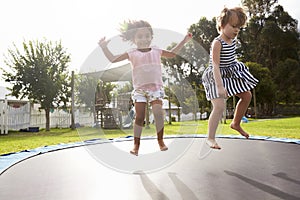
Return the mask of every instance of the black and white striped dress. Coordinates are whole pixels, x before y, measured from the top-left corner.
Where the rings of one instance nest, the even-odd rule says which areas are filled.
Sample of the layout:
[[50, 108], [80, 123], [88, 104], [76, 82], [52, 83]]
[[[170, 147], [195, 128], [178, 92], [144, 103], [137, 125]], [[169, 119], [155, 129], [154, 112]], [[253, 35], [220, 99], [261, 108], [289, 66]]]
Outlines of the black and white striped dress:
[[[249, 72], [249, 68], [243, 63], [236, 60], [236, 56], [235, 52], [236, 48], [236, 40], [234, 39], [231, 45], [228, 44], [218, 37], [219, 38], [214, 38], [222, 43], [222, 48], [220, 54], [220, 70], [223, 84], [228, 93], [228, 96], [232, 96], [240, 93], [248, 91], [252, 89], [256, 86], [259, 81]], [[202, 82], [204, 86], [207, 100], [216, 99], [214, 98], [219, 98], [216, 85], [214, 78], [212, 62], [212, 55], [210, 55], [210, 61], [209, 66], [205, 70], [202, 77]]]

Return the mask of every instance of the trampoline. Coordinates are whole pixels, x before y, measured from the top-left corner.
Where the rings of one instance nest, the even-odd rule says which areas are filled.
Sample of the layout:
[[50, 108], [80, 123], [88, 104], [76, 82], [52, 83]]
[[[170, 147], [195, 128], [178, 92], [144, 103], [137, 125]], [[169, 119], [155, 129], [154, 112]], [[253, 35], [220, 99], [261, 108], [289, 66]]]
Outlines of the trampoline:
[[[187, 137], [166, 137], [165, 141], [169, 145], [169, 150], [165, 152], [156, 151], [158, 147], [155, 138], [145, 138], [141, 139], [140, 155], [136, 157], [128, 153], [132, 146], [132, 138], [127, 138], [123, 140], [112, 140], [103, 142], [93, 141], [55, 149], [49, 149], [44, 152], [38, 151], [9, 165], [0, 171], [0, 200], [6, 200], [100, 200], [149, 200], [175, 200], [179, 199], [194, 200], [198, 199], [205, 200], [222, 200], [226, 199], [237, 200], [271, 199], [300, 200], [300, 147], [299, 142], [274, 140], [263, 138], [247, 139], [228, 137], [218, 137], [218, 143], [222, 146], [222, 150], [212, 150], [204, 143], [205, 137], [185, 136]], [[118, 154], [109, 155], [109, 150]], [[157, 166], [153, 163], [162, 163]]]

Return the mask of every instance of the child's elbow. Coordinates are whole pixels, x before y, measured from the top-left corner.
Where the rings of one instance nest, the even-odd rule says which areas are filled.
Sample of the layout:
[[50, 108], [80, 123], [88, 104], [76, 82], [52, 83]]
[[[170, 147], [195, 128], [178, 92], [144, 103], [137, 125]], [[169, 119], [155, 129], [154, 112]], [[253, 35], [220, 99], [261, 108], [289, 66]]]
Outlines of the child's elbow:
[[166, 53], [164, 57], [169, 58], [175, 58], [177, 54], [175, 52], [171, 51], [167, 53], [167, 55]]

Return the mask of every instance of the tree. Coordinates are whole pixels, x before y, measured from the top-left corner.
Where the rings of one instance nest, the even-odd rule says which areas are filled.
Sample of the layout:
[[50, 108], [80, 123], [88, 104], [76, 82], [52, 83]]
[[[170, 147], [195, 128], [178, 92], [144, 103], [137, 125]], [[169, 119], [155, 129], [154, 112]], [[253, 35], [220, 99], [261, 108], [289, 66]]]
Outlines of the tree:
[[14, 43], [14, 49], [8, 49], [8, 54], [5, 58], [4, 63], [11, 69], [9, 71], [2, 68], [3, 74], [3, 78], [13, 86], [10, 88], [11, 95], [21, 99], [26, 98], [26, 97], [33, 102], [41, 104], [41, 109], [45, 109], [46, 125], [46, 131], [50, 131], [50, 110], [56, 107], [67, 106], [67, 104], [70, 100], [71, 93], [70, 82], [70, 75], [67, 69], [70, 60], [70, 56], [62, 46], [61, 42], [47, 42], [45, 39], [43, 42], [33, 41], [23, 42], [23, 52], [20, 51]]
[[[197, 104], [205, 102], [205, 95], [199, 94], [204, 92], [201, 79], [203, 72], [209, 61], [209, 55], [208, 53], [210, 44], [208, 43], [211, 37], [210, 33], [215, 32], [210, 29], [213, 25], [215, 31], [215, 25], [204, 18], [200, 19], [199, 24], [192, 25], [189, 29], [195, 39], [185, 45], [181, 50], [178, 55], [174, 58], [162, 58], [162, 62], [165, 67], [167, 67], [168, 74], [171, 78], [170, 81], [173, 87], [178, 87], [178, 91], [181, 91], [183, 86], [188, 84], [188, 86], [196, 91], [196, 94], [199, 98]], [[183, 106], [183, 112], [187, 111], [186, 107], [191, 104], [194, 100], [188, 102], [188, 98], [181, 99], [171, 98], [173, 103], [179, 106]], [[171, 49], [177, 44], [173, 43], [167, 49]], [[177, 98], [181, 98], [185, 96], [179, 95], [180, 97], [177, 96]], [[192, 111], [198, 110], [198, 108], [193, 108]], [[183, 92], [179, 92], [176, 94], [183, 94]], [[180, 101], [182, 105], [178, 105]], [[187, 87], [184, 88], [187, 89]]]
[[249, 68], [249, 69], [254, 76], [259, 80], [259, 82], [255, 88], [255, 91], [256, 101], [258, 105], [261, 109], [260, 110], [260, 114], [267, 115], [271, 115], [275, 104], [276, 102], [276, 95], [277, 87], [272, 77], [271, 72], [269, 68], [265, 67], [260, 64], [252, 62], [247, 62], [245, 63]]
[[127, 93], [131, 93], [133, 91], [133, 87], [132, 82], [126, 82], [120, 86], [117, 87], [117, 90], [115, 94], [116, 95]]
[[216, 20], [215, 16], [210, 22], [206, 17], [201, 17], [198, 23], [194, 24], [190, 26], [189, 30], [193, 35], [194, 40], [205, 49], [207, 53], [209, 53], [212, 40], [218, 35], [217, 29], [216, 26]]
[[96, 78], [92, 76], [84, 75], [78, 75], [76, 79], [75, 85], [76, 97], [76, 102], [80, 104], [84, 104], [89, 111], [93, 114], [94, 118], [94, 122], [96, 122], [95, 107], [95, 99], [96, 89], [99, 82], [99, 79]]
[[[247, 11], [249, 15], [249, 22], [245, 28], [243, 28], [237, 38], [240, 44], [237, 49], [237, 59], [249, 65], [251, 73], [261, 81], [259, 83], [255, 89], [258, 102], [261, 105], [263, 114], [270, 114], [276, 102], [290, 102], [294, 103], [298, 101], [300, 88], [299, 79], [295, 80], [295, 77], [299, 77], [300, 59], [299, 53], [300, 46], [299, 37], [299, 33], [297, 29], [297, 20], [293, 19], [278, 3], [278, 0], [242, 0], [243, 5], [247, 7]], [[176, 58], [163, 60], [163, 64], [171, 68], [175, 68], [177, 72], [171, 72], [172, 76], [179, 77], [175, 74], [178, 72], [192, 85], [196, 92], [200, 106], [208, 106], [201, 82], [201, 78], [204, 66], [208, 65], [208, 60], [202, 58], [207, 58], [199, 48], [200, 45], [208, 55], [210, 49], [210, 45], [212, 41], [218, 34], [216, 27], [216, 17], [209, 21], [205, 17], [201, 17], [198, 23], [190, 25], [189, 31], [193, 34], [193, 43], [189, 43]], [[291, 76], [294, 81], [289, 81]], [[283, 90], [286, 86], [289, 90]], [[287, 73], [291, 68], [292, 72]], [[179, 78], [175, 80], [180, 82]]]
[[79, 75], [76, 82], [76, 97], [77, 103], [82, 104], [84, 104], [90, 111], [94, 116], [94, 122], [96, 122], [96, 115], [95, 108], [96, 98], [96, 93], [101, 93], [106, 97], [105, 99], [105, 103], [109, 103], [110, 102], [112, 97], [111, 92], [111, 91], [117, 86], [111, 83], [103, 83], [99, 78], [89, 75]]
[[[280, 102], [293, 103], [299, 99], [299, 95], [300, 87], [298, 81], [294, 78], [292, 82], [291, 79], [295, 73], [295, 75], [299, 74], [300, 66], [299, 48], [300, 50], [299, 33], [297, 26], [298, 22], [287, 13], [282, 6], [278, 4], [278, 0], [244, 0], [243, 4], [248, 7], [250, 18], [248, 25], [244, 30], [240, 32], [240, 36], [241, 48], [237, 50], [239, 51], [241, 56], [242, 55], [240, 59], [245, 62], [247, 61], [261, 64], [262, 66], [267, 67], [270, 71], [272, 79], [275, 84], [277, 89], [274, 101]], [[261, 94], [266, 95], [263, 91]], [[289, 74], [289, 70], [292, 70]]]
[[274, 79], [278, 84], [279, 82], [277, 91], [280, 101], [286, 104], [294, 104], [300, 101], [300, 78], [299, 80], [300, 74], [300, 65], [298, 61], [297, 60], [288, 58], [288, 59], [279, 62], [276, 67]]
[[272, 6], [273, 6], [279, 1], [277, 0], [242, 0], [243, 5], [248, 9], [248, 11], [250, 18], [258, 17], [262, 19], [270, 13]]

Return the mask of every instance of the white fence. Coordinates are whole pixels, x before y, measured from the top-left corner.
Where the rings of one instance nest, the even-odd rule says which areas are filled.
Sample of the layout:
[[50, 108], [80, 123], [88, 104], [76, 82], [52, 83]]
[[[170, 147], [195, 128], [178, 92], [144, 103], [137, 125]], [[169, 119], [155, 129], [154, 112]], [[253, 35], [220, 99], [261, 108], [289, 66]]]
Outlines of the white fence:
[[[68, 111], [60, 110], [55, 110], [52, 112], [50, 112], [50, 127], [53, 128], [62, 128], [69, 127], [71, 123], [71, 115]], [[33, 127], [45, 128], [46, 122], [46, 118], [45, 111], [43, 110], [33, 110], [32, 109], [31, 114], [30, 126]]]
[[30, 103], [27, 102], [22, 104], [18, 103], [8, 103], [7, 110], [8, 118], [8, 122], [7, 122], [9, 130], [10, 129], [18, 130], [30, 125]]
[[[42, 129], [46, 127], [46, 120], [45, 111], [32, 107], [30, 103], [26, 101], [11, 101], [6, 100], [0, 100], [0, 126], [1, 130], [0, 134], [7, 134], [9, 130], [14, 130], [27, 129], [31, 127]], [[50, 112], [50, 128], [69, 128], [71, 124], [71, 114], [70, 110], [56, 109]], [[75, 123], [80, 125], [86, 126], [90, 126], [94, 125], [94, 117], [92, 113], [80, 107], [76, 108], [74, 113]], [[186, 115], [182, 114], [181, 117], [181, 121], [195, 120], [195, 116], [191, 113]], [[201, 113], [197, 113], [196, 119], [206, 119], [208, 116], [204, 112], [200, 118]], [[171, 115], [176, 117], [176, 115]]]
[[[46, 118], [44, 110], [40, 110], [33, 108], [29, 102], [25, 101], [15, 101], [4, 99], [6, 100], [0, 100], [0, 134], [7, 134], [9, 130], [16, 130], [27, 129], [31, 127], [39, 127], [39, 129], [46, 127]], [[55, 109], [53, 112], [50, 112], [50, 128], [66, 128], [70, 127], [71, 123], [71, 115], [70, 110]], [[91, 112], [82, 111], [84, 110], [79, 108], [75, 110], [74, 116], [75, 118], [75, 123], [81, 125], [90, 126], [94, 124], [94, 118]]]
[[[55, 109], [53, 112], [50, 112], [50, 128], [66, 128], [70, 127], [71, 123], [71, 114], [70, 110]], [[46, 124], [46, 120], [45, 111], [43, 110], [33, 110], [32, 109], [31, 114], [30, 126], [33, 127], [45, 128]], [[89, 112], [80, 111], [80, 109], [76, 109], [74, 113], [75, 121], [75, 123], [86, 126], [91, 125], [94, 123], [93, 113]]]
[[9, 129], [10, 130], [18, 130], [27, 127], [29, 127], [30, 123], [30, 103], [26, 101], [9, 100], [5, 99], [6, 100], [0, 100], [0, 118], [1, 134], [7, 134]]

